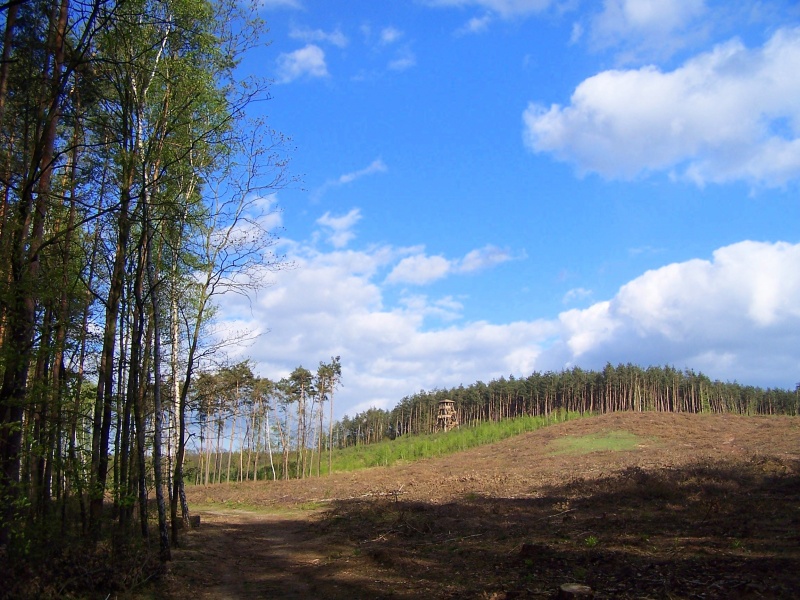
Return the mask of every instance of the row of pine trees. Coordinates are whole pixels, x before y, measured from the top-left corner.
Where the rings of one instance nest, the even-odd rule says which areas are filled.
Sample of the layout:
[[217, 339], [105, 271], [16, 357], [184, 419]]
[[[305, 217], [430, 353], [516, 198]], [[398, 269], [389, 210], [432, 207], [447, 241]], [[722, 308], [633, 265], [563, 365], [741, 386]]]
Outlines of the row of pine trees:
[[185, 466], [191, 482], [202, 485], [230, 482], [314, 477], [331, 473], [331, 458], [334, 450], [437, 431], [439, 402], [453, 400], [458, 422], [464, 427], [526, 416], [545, 417], [566, 413], [595, 414], [622, 411], [653, 411], [699, 413], [730, 413], [746, 415], [797, 415], [800, 411], [800, 386], [794, 390], [768, 389], [711, 380], [703, 374], [669, 367], [607, 366], [600, 372], [575, 368], [558, 372], [534, 373], [525, 378], [510, 377], [453, 388], [419, 392], [404, 398], [391, 410], [373, 408], [333, 421], [333, 399], [342, 377], [340, 357], [321, 363], [315, 374], [301, 366], [280, 382], [253, 376], [248, 362], [200, 375], [190, 404], [192, 428], [196, 433]]
[[340, 357], [332, 357], [329, 363], [320, 362], [315, 373], [299, 365], [288, 377], [275, 381], [254, 375], [249, 361], [199, 374], [190, 397], [189, 412], [194, 441], [186, 460], [185, 470], [192, 483], [206, 485], [224, 482], [276, 479], [305, 478], [330, 473], [333, 448], [340, 446], [339, 430], [333, 426], [334, 397], [342, 376]]
[[604, 413], [618, 411], [645, 411], [733, 413], [747, 415], [796, 415], [800, 413], [800, 383], [795, 390], [768, 389], [728, 382], [713, 381], [703, 374], [688, 370], [679, 370], [669, 366], [644, 368], [630, 364], [613, 366], [609, 363], [601, 372], [576, 368], [559, 372], [534, 373], [525, 378], [500, 378], [489, 383], [477, 382], [465, 387], [420, 392], [404, 398], [391, 410], [372, 408], [351, 417], [346, 416], [335, 426], [339, 433], [337, 438], [342, 446], [368, 444], [403, 435], [430, 433], [436, 431], [439, 402], [446, 399], [454, 400], [459, 423], [466, 425], [525, 416], [548, 416], [557, 411], [584, 413]]

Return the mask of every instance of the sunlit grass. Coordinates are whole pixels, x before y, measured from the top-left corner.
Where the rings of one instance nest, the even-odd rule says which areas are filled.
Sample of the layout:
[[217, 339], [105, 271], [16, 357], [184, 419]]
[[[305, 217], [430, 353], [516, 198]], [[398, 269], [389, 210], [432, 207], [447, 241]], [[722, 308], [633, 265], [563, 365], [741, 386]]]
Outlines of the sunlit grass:
[[580, 436], [571, 436], [553, 441], [549, 445], [552, 454], [586, 454], [601, 451], [626, 451], [634, 449], [645, 443], [653, 440], [649, 438], [644, 438], [626, 431], [612, 431]]
[[424, 435], [409, 435], [368, 445], [357, 446], [335, 451], [332, 458], [333, 471], [351, 471], [370, 467], [387, 466], [447, 455], [479, 446], [496, 442], [523, 433], [536, 430], [551, 424], [581, 417], [578, 413], [561, 412], [547, 417], [536, 417], [528, 416], [496, 422], [489, 422], [470, 427], [464, 426], [450, 431]]

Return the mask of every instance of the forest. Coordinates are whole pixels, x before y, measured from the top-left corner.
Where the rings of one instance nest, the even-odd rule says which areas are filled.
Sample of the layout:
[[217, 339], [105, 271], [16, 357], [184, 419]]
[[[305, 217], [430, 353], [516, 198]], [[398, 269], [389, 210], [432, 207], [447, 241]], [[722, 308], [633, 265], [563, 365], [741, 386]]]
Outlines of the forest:
[[13, 0], [0, 6], [3, 33], [0, 87], [0, 293], [0, 548], [8, 560], [26, 557], [31, 547], [45, 547], [55, 539], [101, 540], [122, 534], [149, 536], [148, 495], [155, 499], [159, 553], [166, 561], [188, 511], [183, 499], [183, 458], [187, 438], [186, 407], [195, 372], [224, 360], [225, 348], [238, 343], [247, 332], [227, 334], [214, 327], [214, 297], [227, 292], [248, 293], [286, 264], [274, 251], [276, 231], [270, 231], [271, 194], [294, 181], [287, 171], [287, 139], [247, 116], [249, 106], [268, 97], [266, 82], [236, 79], [236, 66], [244, 52], [260, 42], [263, 24], [235, 0]]
[[55, 553], [69, 540], [99, 544], [106, 541], [154, 540], [161, 561], [167, 561], [190, 517], [184, 486], [250, 479], [305, 478], [329, 473], [333, 450], [435, 430], [438, 401], [452, 398], [462, 425], [562, 411], [585, 413], [645, 410], [755, 414], [798, 414], [798, 391], [764, 390], [665, 367], [608, 366], [600, 373], [575, 369], [413, 394], [389, 410], [374, 409], [334, 421], [334, 396], [343, 378], [340, 356], [320, 363], [315, 372], [299, 367], [280, 382], [256, 377], [249, 362], [228, 363], [225, 350], [241, 343], [249, 332], [226, 332], [214, 322], [216, 298], [225, 293], [248, 294], [289, 264], [275, 251], [278, 232], [270, 229], [273, 192], [296, 182], [288, 169], [289, 140], [263, 122], [248, 119], [248, 107], [269, 96], [266, 82], [237, 79], [236, 66], [245, 52], [259, 42], [264, 25], [237, 0], [12, 0], [0, 5], [3, 35], [0, 74], [0, 386], [0, 563], [33, 562], [32, 548]]

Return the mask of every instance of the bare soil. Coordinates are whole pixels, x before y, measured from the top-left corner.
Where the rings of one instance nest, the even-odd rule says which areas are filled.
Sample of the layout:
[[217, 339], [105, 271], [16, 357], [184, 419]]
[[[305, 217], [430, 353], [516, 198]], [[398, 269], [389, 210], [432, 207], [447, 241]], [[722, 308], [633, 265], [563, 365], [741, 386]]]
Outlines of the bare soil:
[[[367, 598], [554, 598], [562, 583], [584, 583], [593, 589], [595, 598], [674, 598], [713, 599], [746, 598], [800, 598], [800, 422], [797, 418], [643, 413], [619, 413], [562, 424], [441, 459], [298, 481], [261, 482], [188, 488], [189, 501], [201, 518], [201, 526], [186, 533], [164, 580], [167, 599], [309, 598], [354, 599]], [[630, 450], [559, 453], [557, 441], [610, 432], [627, 432], [640, 437], [638, 445]]]

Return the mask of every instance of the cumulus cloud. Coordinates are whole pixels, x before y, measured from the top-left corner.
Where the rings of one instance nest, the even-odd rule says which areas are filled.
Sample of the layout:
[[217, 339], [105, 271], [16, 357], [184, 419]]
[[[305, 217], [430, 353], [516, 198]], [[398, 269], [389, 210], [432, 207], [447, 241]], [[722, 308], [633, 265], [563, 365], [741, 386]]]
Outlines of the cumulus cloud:
[[447, 296], [433, 299], [422, 296], [405, 297], [394, 307], [385, 307], [383, 292], [374, 280], [380, 271], [398, 260], [404, 251], [384, 246], [364, 251], [339, 251], [321, 253], [299, 248], [294, 259], [298, 268], [280, 273], [278, 285], [267, 288], [249, 302], [237, 296], [225, 297], [219, 314], [237, 315], [238, 319], [231, 326], [258, 334], [269, 331], [248, 348], [240, 349], [241, 355], [253, 358], [260, 374], [276, 379], [287, 376], [299, 363], [311, 369], [318, 361], [337, 355], [343, 357], [344, 387], [338, 398], [339, 413], [360, 411], [370, 406], [390, 408], [404, 396], [417, 390], [474, 381], [476, 377], [490, 378], [533, 369], [539, 349], [535, 341], [553, 333], [555, 324], [540, 322], [499, 325], [481, 322], [432, 330], [426, 328], [427, 319], [451, 321], [460, 317], [461, 303]]
[[638, 69], [605, 71], [582, 82], [576, 89], [568, 106], [530, 104], [523, 116], [525, 142], [532, 151], [550, 153], [561, 160], [574, 163], [581, 172], [595, 172], [607, 177], [628, 179], [656, 171], [668, 172], [700, 184], [745, 181], [753, 185], [772, 187], [782, 186], [800, 176], [800, 80], [795, 73], [800, 60], [800, 32], [800, 28], [778, 30], [762, 48], [749, 49], [736, 39], [692, 59], [673, 71], [663, 72], [651, 66]]
[[461, 316], [464, 307], [463, 303], [449, 296], [431, 300], [425, 295], [405, 295], [400, 300], [400, 304], [407, 310], [421, 315], [426, 318], [431, 317], [444, 321], [452, 321], [456, 320]]
[[387, 283], [408, 283], [418, 285], [426, 284], [443, 278], [449, 274], [453, 269], [453, 265], [451, 261], [441, 256], [426, 256], [422, 254], [405, 258], [397, 264], [386, 279]]
[[318, 46], [314, 44], [309, 44], [302, 48], [288, 53], [281, 53], [277, 59], [277, 66], [278, 82], [283, 83], [288, 83], [301, 78], [324, 78], [329, 76], [324, 51]]
[[349, 41], [346, 35], [338, 28], [330, 32], [319, 29], [315, 29], [295, 27], [291, 29], [289, 34], [291, 38], [300, 40], [304, 42], [311, 43], [317, 42], [322, 43], [329, 43], [340, 48], [348, 47]]
[[471, 251], [461, 259], [448, 259], [442, 256], [428, 256], [421, 252], [403, 259], [398, 263], [386, 278], [386, 282], [394, 284], [405, 283], [416, 285], [428, 284], [446, 277], [452, 274], [462, 274], [471, 273], [491, 267], [513, 259], [514, 257], [508, 250], [504, 250], [492, 245], [488, 245], [482, 248]]
[[562, 340], [568, 349], [571, 361], [584, 362], [597, 366], [607, 361], [652, 364], [671, 363], [680, 368], [687, 366], [727, 377], [759, 382], [774, 380], [800, 367], [797, 345], [800, 340], [800, 268], [800, 244], [745, 241], [718, 249], [710, 260], [695, 259], [649, 271], [622, 287], [613, 299], [597, 303], [587, 309], [566, 311], [558, 317], [563, 327]]
[[[746, 241], [717, 249], [709, 259], [695, 259], [649, 271], [627, 283], [612, 297], [580, 310], [567, 310], [557, 316], [504, 323], [462, 320], [464, 298], [406, 295], [394, 301], [380, 279], [407, 259], [427, 272], [453, 267], [445, 258], [423, 256], [418, 248], [371, 247], [365, 250], [335, 250], [326, 254], [296, 243], [290, 256], [298, 268], [277, 273], [277, 283], [249, 301], [238, 296], [224, 297], [218, 314], [231, 316], [229, 327], [260, 333], [271, 332], [239, 352], [255, 361], [259, 374], [279, 380], [301, 364], [309, 368], [332, 356], [342, 356], [344, 386], [337, 397], [337, 414], [351, 413], [373, 406], [388, 408], [416, 390], [456, 386], [513, 374], [524, 377], [534, 371], [557, 370], [574, 365], [600, 370], [606, 362], [689, 367], [715, 378], [764, 385], [791, 387], [800, 368], [800, 244]], [[337, 221], [328, 215], [320, 224]]]

